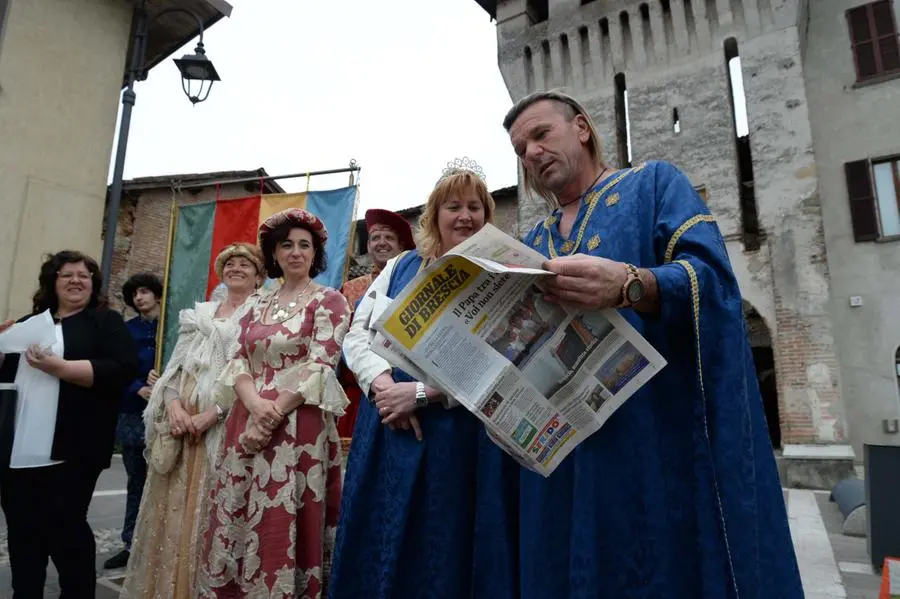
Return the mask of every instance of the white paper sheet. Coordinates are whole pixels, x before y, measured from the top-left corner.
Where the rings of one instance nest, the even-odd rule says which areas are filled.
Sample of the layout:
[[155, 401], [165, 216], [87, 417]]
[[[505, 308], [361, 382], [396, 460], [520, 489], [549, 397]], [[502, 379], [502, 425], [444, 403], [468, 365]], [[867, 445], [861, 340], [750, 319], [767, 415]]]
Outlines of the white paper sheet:
[[52, 346], [56, 341], [56, 336], [53, 319], [48, 310], [23, 322], [15, 324], [0, 335], [0, 353], [23, 353], [32, 345], [36, 344], [42, 347]]

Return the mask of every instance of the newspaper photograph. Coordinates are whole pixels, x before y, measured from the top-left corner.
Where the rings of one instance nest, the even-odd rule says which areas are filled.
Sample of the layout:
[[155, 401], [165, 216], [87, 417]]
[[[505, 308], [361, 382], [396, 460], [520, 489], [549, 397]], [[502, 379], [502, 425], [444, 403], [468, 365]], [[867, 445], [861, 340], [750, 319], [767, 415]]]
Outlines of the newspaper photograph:
[[544, 301], [541, 281], [554, 274], [541, 268], [546, 258], [493, 226], [489, 225], [428, 266], [393, 300], [385, 298], [373, 315], [373, 350], [395, 366], [449, 396], [482, 420], [492, 440], [522, 465], [548, 477], [568, 454], [582, 441], [601, 427], [620, 406], [666, 364], [661, 355], [614, 309], [583, 313]]

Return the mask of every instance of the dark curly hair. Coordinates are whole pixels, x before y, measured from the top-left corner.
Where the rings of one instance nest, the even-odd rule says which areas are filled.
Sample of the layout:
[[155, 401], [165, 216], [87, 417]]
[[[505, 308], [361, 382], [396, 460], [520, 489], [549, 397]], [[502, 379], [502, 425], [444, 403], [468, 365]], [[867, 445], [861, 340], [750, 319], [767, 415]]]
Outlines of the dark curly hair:
[[134, 295], [137, 290], [141, 288], [145, 288], [152, 292], [157, 300], [161, 299], [163, 292], [163, 284], [161, 279], [157, 275], [147, 272], [133, 274], [125, 283], [122, 288], [122, 298], [124, 303], [129, 307], [136, 311], [138, 311], [134, 304]]
[[311, 279], [327, 269], [327, 255], [321, 240], [308, 224], [299, 222], [286, 222], [273, 230], [263, 237], [261, 249], [263, 254], [266, 273], [269, 278], [275, 279], [283, 276], [283, 271], [275, 259], [275, 250], [280, 243], [287, 239], [292, 229], [304, 229], [310, 233], [312, 240], [314, 252], [314, 256], [309, 275]]
[[50, 309], [51, 314], [55, 314], [59, 307], [55, 286], [59, 271], [67, 264], [84, 263], [91, 275], [92, 287], [91, 296], [87, 308], [106, 307], [107, 299], [102, 290], [102, 277], [100, 269], [96, 261], [88, 255], [72, 250], [65, 250], [52, 254], [48, 254], [40, 269], [39, 280], [39, 286], [33, 297], [33, 314], [38, 314]]

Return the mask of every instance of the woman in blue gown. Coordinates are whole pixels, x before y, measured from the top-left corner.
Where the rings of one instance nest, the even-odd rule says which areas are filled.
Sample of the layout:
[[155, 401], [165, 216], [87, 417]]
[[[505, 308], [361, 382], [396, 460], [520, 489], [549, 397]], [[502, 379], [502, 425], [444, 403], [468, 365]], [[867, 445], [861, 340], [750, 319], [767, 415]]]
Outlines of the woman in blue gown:
[[483, 426], [473, 415], [433, 389], [424, 387], [428, 407], [417, 407], [416, 383], [407, 373], [392, 367], [369, 349], [370, 325], [375, 295], [394, 297], [430, 262], [478, 231], [491, 218], [495, 206], [477, 166], [467, 161], [448, 167], [430, 195], [420, 221], [418, 249], [402, 254], [388, 263], [360, 303], [344, 345], [345, 360], [370, 400], [360, 405], [348, 461], [329, 591], [330, 599], [467, 599], [471, 598], [512, 599], [518, 598], [517, 575], [518, 466], [488, 439]]

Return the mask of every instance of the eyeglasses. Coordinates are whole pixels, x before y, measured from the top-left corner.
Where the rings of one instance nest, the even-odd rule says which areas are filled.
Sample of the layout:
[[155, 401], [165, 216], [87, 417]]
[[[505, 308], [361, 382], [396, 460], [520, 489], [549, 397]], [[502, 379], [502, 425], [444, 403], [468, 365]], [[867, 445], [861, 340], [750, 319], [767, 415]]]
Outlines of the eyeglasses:
[[76, 272], [67, 272], [63, 273], [58, 273], [58, 278], [64, 281], [70, 281], [74, 279], [81, 281], [86, 281], [91, 280], [92, 276], [90, 273]]

